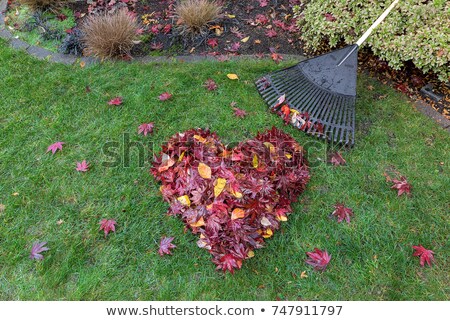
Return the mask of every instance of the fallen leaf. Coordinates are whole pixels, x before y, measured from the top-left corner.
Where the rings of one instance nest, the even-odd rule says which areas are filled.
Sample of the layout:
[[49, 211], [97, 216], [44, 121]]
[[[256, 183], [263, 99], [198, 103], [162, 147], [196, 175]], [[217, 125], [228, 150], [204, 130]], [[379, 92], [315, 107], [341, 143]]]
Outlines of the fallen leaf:
[[426, 249], [421, 245], [417, 245], [419, 246], [412, 246], [415, 251], [412, 256], [416, 256], [420, 257], [420, 264], [423, 268], [426, 262], [431, 268], [431, 262], [434, 262], [434, 255], [433, 257], [434, 252], [430, 250]]
[[211, 168], [207, 165], [201, 162], [200, 162], [198, 166], [198, 171], [200, 176], [205, 179], [210, 179], [211, 177]]
[[64, 220], [60, 219], [59, 219], [56, 224], [58, 225], [62, 225], [64, 222]]
[[89, 163], [86, 162], [86, 160], [81, 161], [83, 162], [77, 162], [76, 171], [83, 172], [87, 172], [89, 169]]
[[51, 145], [47, 148], [47, 152], [51, 151], [53, 155], [54, 154], [58, 151], [57, 150], [63, 151], [62, 150], [63, 146], [62, 145], [66, 143], [62, 142], [55, 142], [55, 143]]
[[191, 202], [188, 195], [184, 195], [177, 198], [177, 200], [182, 204], [188, 207], [191, 205]]
[[207, 43], [207, 45], [213, 48], [217, 47], [218, 46], [218, 42], [217, 38], [212, 38], [208, 39], [206, 43]]
[[232, 212], [231, 219], [233, 220], [240, 219], [245, 217], [245, 211], [243, 209], [239, 208], [235, 208]]
[[112, 99], [108, 102], [108, 105], [113, 105], [118, 106], [122, 104], [123, 102], [123, 98], [121, 97], [116, 97]]
[[217, 90], [218, 87], [216, 83], [213, 79], [209, 78], [204, 84], [203, 86], [208, 90], [210, 91], [214, 91]]
[[50, 250], [48, 249], [50, 248], [44, 246], [48, 243], [46, 242], [35, 242], [32, 247], [31, 252], [29, 257], [30, 259], [41, 260], [44, 258], [42, 254], [39, 253], [46, 251]]
[[217, 197], [220, 195], [225, 187], [227, 180], [223, 178], [218, 178], [214, 186], [214, 196]]
[[306, 272], [307, 271], [302, 271], [300, 277], [302, 279], [309, 277], [308, 276]]
[[391, 189], [397, 189], [398, 191], [398, 196], [400, 196], [404, 193], [408, 195], [410, 195], [412, 186], [407, 182], [406, 177], [402, 176], [401, 176], [400, 180], [395, 179], [391, 179], [394, 184], [395, 185], [391, 186]]
[[161, 101], [165, 101], [171, 99], [173, 95], [167, 92], [162, 93], [159, 97], [160, 102]]
[[99, 222], [100, 226], [99, 230], [103, 230], [106, 238], [106, 237], [110, 231], [115, 232], [115, 227], [116, 221], [112, 219], [103, 219]]
[[248, 36], [246, 37], [242, 39], [241, 38], [241, 42], [245, 43], [248, 42], [249, 38], [250, 40], [250, 36]]
[[154, 126], [154, 122], [149, 122], [151, 123], [145, 123], [141, 124], [138, 128], [138, 134], [144, 133], [142, 134], [145, 136], [147, 136], [147, 134], [152, 134], [153, 132]]
[[80, 63], [80, 67], [83, 68], [86, 66], [86, 62], [85, 61], [81, 61]]
[[330, 155], [330, 163], [331, 163], [335, 166], [345, 165], [346, 163], [345, 159], [342, 156], [339, 152], [335, 152]]
[[327, 266], [331, 259], [331, 255], [328, 254], [326, 250], [320, 250], [316, 247], [313, 252], [307, 252], [306, 254], [308, 255], [309, 259], [306, 260], [306, 263], [314, 267], [315, 270], [325, 270]]
[[159, 248], [158, 252], [160, 256], [169, 255], [171, 255], [170, 249], [176, 248], [176, 247], [172, 242], [174, 239], [174, 237], [162, 237], [160, 241]]
[[345, 219], [348, 222], [346, 223], [350, 223], [350, 217], [354, 215], [354, 214], [351, 208], [348, 208], [343, 205], [343, 204], [338, 203], [334, 205], [335, 209], [331, 214], [331, 216], [336, 216], [339, 223]]
[[238, 80], [239, 78], [237, 74], [227, 74], [227, 77], [232, 80]]
[[189, 225], [192, 227], [200, 227], [205, 225], [204, 219], [202, 216], [198, 221], [192, 224]]
[[259, 163], [257, 154], [255, 154], [253, 155], [252, 164], [253, 168], [257, 168], [259, 167]]
[[5, 205], [0, 203], [0, 213], [4, 212], [6, 208], [6, 206]]
[[247, 112], [246, 111], [235, 107], [234, 109], [233, 107], [234, 112], [234, 116], [238, 117], [239, 118], [245, 118], [247, 116]]

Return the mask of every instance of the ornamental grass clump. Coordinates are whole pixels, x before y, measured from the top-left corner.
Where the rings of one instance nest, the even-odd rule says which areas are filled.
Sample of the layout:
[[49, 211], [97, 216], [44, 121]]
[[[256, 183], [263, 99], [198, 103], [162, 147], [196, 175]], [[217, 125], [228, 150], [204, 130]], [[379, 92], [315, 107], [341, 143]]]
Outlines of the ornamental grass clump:
[[121, 10], [111, 14], [94, 15], [87, 17], [81, 28], [83, 35], [82, 40], [86, 48], [86, 53], [103, 59], [108, 58], [131, 56], [131, 50], [137, 39], [137, 32], [139, 25], [135, 18], [129, 14], [127, 10]]
[[178, 3], [176, 7], [176, 14], [180, 20], [181, 30], [182, 33], [199, 34], [205, 32], [207, 29], [208, 24], [219, 18], [222, 10], [222, 6], [216, 1], [212, 0], [185, 0]]
[[160, 190], [165, 201], [171, 205], [167, 214], [180, 216], [188, 229], [199, 236], [198, 246], [209, 251], [213, 257], [212, 261], [217, 265], [217, 269], [233, 273], [235, 269], [241, 268], [243, 261], [254, 256], [254, 250], [262, 247], [266, 239], [271, 237], [279, 228], [282, 221], [286, 221], [288, 213], [292, 212], [291, 205], [304, 190], [309, 179], [309, 173], [302, 147], [290, 136], [275, 127], [249, 140], [242, 142], [232, 149], [221, 143], [216, 134], [207, 130], [195, 129], [176, 134], [163, 146], [160, 155], [154, 159], [151, 172], [156, 179], [162, 183]]

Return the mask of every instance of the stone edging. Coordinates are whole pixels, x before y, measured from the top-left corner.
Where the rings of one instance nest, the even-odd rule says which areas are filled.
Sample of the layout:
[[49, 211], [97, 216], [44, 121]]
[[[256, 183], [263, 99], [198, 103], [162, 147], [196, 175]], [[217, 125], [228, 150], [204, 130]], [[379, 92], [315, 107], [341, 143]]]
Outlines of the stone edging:
[[[8, 42], [13, 48], [25, 50], [29, 54], [38, 59], [56, 63], [60, 63], [70, 65], [77, 63], [84, 62], [86, 65], [100, 62], [99, 59], [91, 57], [80, 57], [72, 55], [57, 53], [55, 53], [41, 47], [31, 45], [19, 39], [15, 38], [5, 25], [4, 20], [7, 7], [7, 0], [0, 0], [0, 37]], [[192, 62], [208, 60], [214, 60], [217, 58], [206, 56], [191, 55], [187, 56], [166, 57], [162, 56], [157, 57], [149, 56], [136, 58], [132, 60], [143, 63], [160, 62]], [[418, 111], [434, 120], [438, 124], [450, 133], [450, 121], [434, 109], [429, 105], [423, 102], [416, 102], [414, 105]], [[288, 60], [295, 60], [300, 61], [305, 59], [305, 57], [301, 55], [282, 55]], [[254, 59], [255, 56], [247, 55], [229, 57], [233, 60], [242, 59]]]

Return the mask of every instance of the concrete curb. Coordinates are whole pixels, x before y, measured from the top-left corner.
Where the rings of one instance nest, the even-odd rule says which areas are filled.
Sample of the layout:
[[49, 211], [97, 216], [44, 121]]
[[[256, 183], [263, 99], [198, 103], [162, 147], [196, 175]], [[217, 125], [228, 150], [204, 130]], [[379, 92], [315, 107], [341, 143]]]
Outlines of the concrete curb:
[[432, 119], [440, 126], [445, 130], [450, 133], [450, 120], [445, 117], [429, 105], [421, 101], [417, 101], [413, 103], [413, 104], [416, 109], [424, 115]]

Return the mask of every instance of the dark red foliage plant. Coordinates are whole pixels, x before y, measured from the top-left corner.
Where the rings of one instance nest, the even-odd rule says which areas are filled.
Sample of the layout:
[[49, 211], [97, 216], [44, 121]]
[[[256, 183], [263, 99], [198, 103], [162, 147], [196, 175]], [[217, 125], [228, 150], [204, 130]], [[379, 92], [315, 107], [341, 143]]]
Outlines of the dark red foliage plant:
[[175, 135], [163, 146], [159, 156], [155, 156], [151, 172], [156, 179], [162, 183], [160, 190], [164, 199], [171, 205], [167, 214], [180, 216], [187, 228], [191, 229], [193, 233], [199, 235], [198, 246], [211, 252], [213, 262], [217, 265], [217, 269], [233, 273], [235, 269], [241, 268], [243, 261], [254, 256], [254, 250], [263, 247], [266, 238], [270, 238], [280, 226], [280, 222], [287, 220], [287, 214], [292, 212], [291, 205], [304, 190], [309, 179], [309, 173], [303, 149], [293, 138], [275, 127], [263, 133], [259, 133], [255, 138], [240, 143], [232, 149], [221, 143], [217, 135], [208, 130], [192, 129]]

